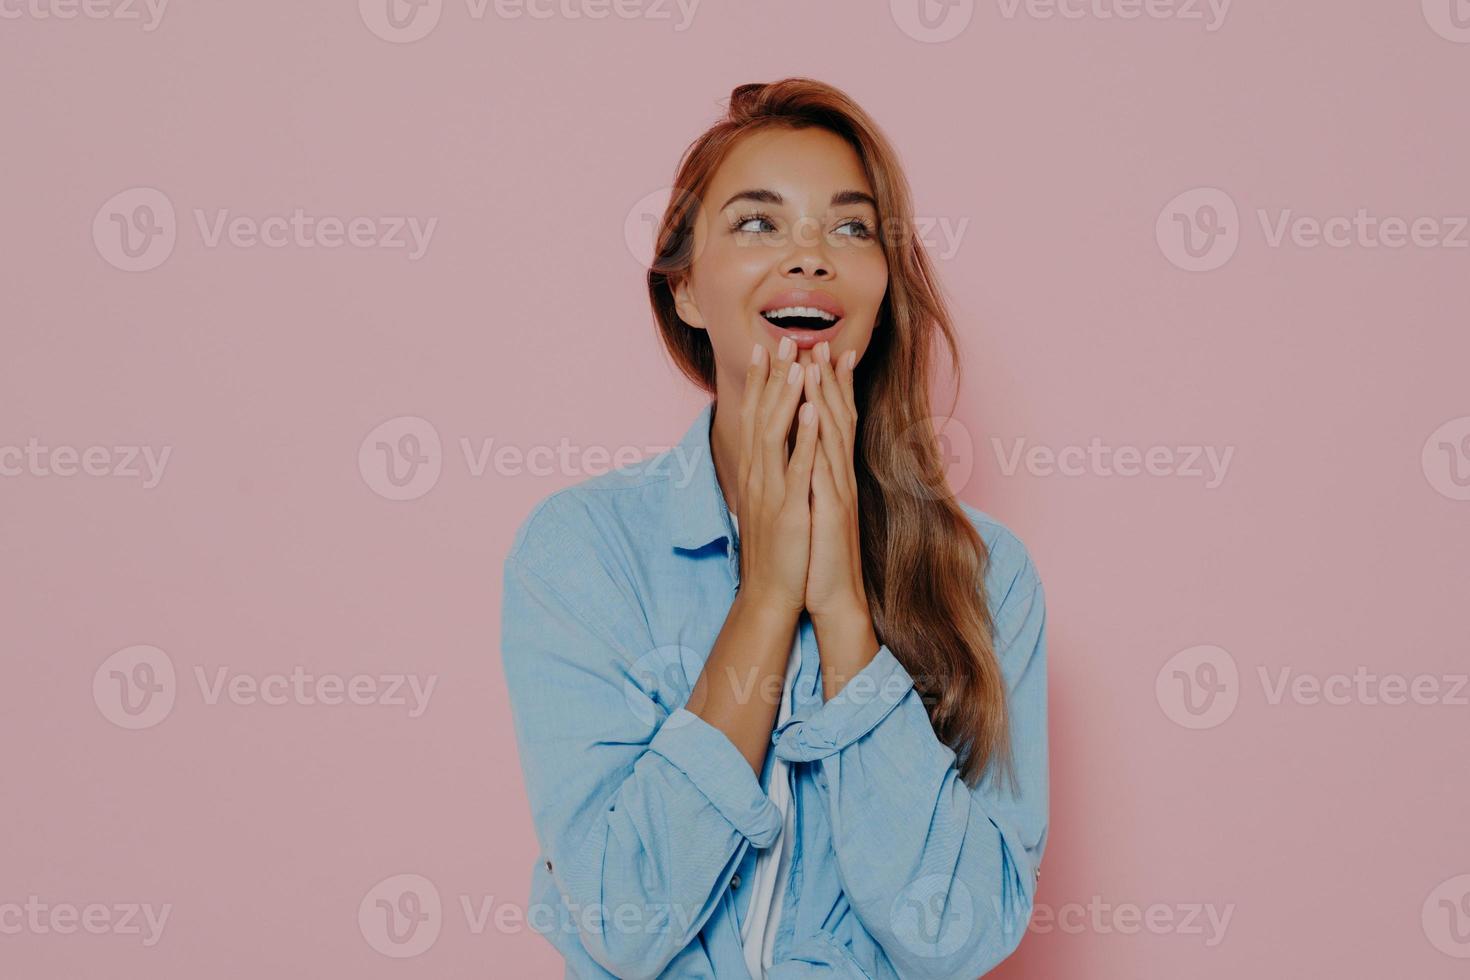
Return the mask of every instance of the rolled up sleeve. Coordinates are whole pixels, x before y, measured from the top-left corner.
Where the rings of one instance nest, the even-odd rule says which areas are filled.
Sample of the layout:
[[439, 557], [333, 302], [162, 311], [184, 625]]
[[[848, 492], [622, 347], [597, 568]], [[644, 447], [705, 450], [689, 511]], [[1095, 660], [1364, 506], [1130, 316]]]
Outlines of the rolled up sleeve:
[[831, 822], [840, 878], [857, 915], [902, 977], [936, 978], [976, 977], [990, 970], [1015, 950], [1030, 919], [1048, 828], [1048, 777], [1045, 601], [1041, 581], [1019, 541], [1011, 540], [999, 551], [1003, 558], [986, 585], [992, 604], [996, 653], [1006, 682], [1016, 793], [989, 768], [973, 789], [958, 776], [955, 752], [937, 737], [912, 677], [887, 645], [832, 698], [804, 719], [789, 722], [773, 735], [776, 753], [787, 760], [816, 762], [818, 787]]
[[712, 806], [757, 848], [764, 848], [773, 843], [781, 828], [781, 813], [761, 788], [750, 765], [726, 734], [683, 707], [675, 708], [648, 746], [686, 776]]

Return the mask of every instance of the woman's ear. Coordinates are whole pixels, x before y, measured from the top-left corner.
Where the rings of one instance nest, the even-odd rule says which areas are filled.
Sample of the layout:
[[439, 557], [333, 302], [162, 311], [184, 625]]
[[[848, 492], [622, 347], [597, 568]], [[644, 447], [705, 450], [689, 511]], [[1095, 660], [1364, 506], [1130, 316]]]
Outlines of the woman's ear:
[[706, 329], [706, 324], [695, 303], [689, 285], [689, 278], [686, 274], [674, 285], [672, 289], [676, 310], [681, 319], [690, 327], [698, 329]]

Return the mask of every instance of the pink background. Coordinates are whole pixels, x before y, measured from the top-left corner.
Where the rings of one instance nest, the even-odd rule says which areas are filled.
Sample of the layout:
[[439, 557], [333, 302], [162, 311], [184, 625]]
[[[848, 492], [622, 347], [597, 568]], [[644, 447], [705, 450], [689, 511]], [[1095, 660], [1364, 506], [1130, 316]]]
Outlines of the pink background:
[[[155, 29], [118, 17], [59, 19], [66, 0], [25, 0], [0, 27], [0, 219], [0, 600], [2, 604], [0, 973], [7, 977], [561, 977], [560, 958], [521, 921], [535, 848], [498, 660], [500, 566], [515, 527], [537, 500], [604, 467], [619, 446], [654, 452], [680, 437], [700, 403], [656, 345], [638, 259], [644, 218], [683, 150], [736, 84], [804, 73], [840, 85], [873, 113], [901, 151], [964, 337], [966, 374], [951, 438], [959, 495], [1009, 524], [1031, 548], [1048, 589], [1053, 796], [1036, 925], [998, 977], [1459, 977], [1470, 965], [1469, 706], [1435, 703], [1273, 701], [1260, 676], [1424, 675], [1446, 696], [1464, 674], [1470, 453], [1465, 230], [1470, 39], [1444, 3], [1235, 2], [1212, 31], [1207, 6], [1110, 19], [1128, 0], [1096, 0], [1071, 19], [1004, 2], [958, 3], [928, 36], [912, 3], [707, 3], [693, 12], [646, 0], [596, 20], [575, 0], [538, 19], [447, 1], [422, 39], [397, 41], [374, 2], [170, 4]], [[209, 244], [194, 217], [291, 215], [438, 220], [427, 249]], [[195, 673], [263, 679], [300, 668], [314, 675], [437, 678], [427, 708], [208, 697]], [[396, 874], [422, 875], [442, 900], [437, 937], [412, 959], [385, 955], [358, 908]], [[1442, 244], [1314, 246], [1269, 234], [1287, 208], [1291, 217], [1433, 218]], [[3, 914], [33, 896], [50, 907], [147, 903], [172, 910], [157, 943], [119, 928], [63, 934]], [[1171, 447], [1160, 476], [1007, 464], [1009, 447], [1083, 448], [1095, 437], [1106, 447]], [[177, 672], [156, 724], [127, 729], [110, 677], [143, 644]], [[163, 195], [176, 211], [174, 245], [130, 272], [112, 221]], [[374, 453], [409, 435], [429, 462], [415, 485], [396, 490]], [[564, 460], [530, 474], [510, 456], [471, 466], [486, 443], [524, 450], [569, 444]], [[1174, 669], [1221, 684], [1211, 717], [1191, 716]], [[28, 442], [94, 456], [93, 474], [18, 457]], [[1190, 445], [1233, 453], [1217, 487], [1184, 466]], [[129, 475], [118, 446], [171, 452], [160, 480]], [[1223, 231], [1196, 271], [1174, 228]], [[1128, 903], [1174, 925], [1139, 930]], [[1222, 936], [1192, 906], [1231, 915]]]

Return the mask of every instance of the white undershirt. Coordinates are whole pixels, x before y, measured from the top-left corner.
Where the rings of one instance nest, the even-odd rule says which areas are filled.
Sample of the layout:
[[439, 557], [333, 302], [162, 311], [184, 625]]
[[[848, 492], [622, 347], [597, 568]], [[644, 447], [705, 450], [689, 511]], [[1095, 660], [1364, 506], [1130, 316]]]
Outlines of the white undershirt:
[[[749, 886], [752, 890], [749, 909], [740, 929], [746, 965], [753, 979], [763, 980], [766, 971], [772, 966], [776, 932], [780, 919], [783, 895], [789, 874], [794, 839], [794, 813], [791, 804], [787, 762], [779, 757], [772, 759], [772, 768], [767, 795], [783, 815], [783, 825], [775, 842], [759, 852]], [[794, 632], [776, 725], [784, 723], [790, 717], [792, 691], [800, 660], [800, 630]], [[732, 512], [731, 520], [738, 534], [738, 522]]]

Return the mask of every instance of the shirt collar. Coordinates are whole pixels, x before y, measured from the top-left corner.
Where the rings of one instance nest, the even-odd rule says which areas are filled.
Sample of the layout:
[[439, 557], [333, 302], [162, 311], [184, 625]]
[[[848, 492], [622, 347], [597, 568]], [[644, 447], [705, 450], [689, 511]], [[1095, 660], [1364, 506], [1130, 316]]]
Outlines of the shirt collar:
[[713, 462], [710, 431], [716, 402], [710, 400], [699, 412], [673, 452], [676, 457], [670, 461], [671, 476], [668, 521], [672, 545], [676, 548], [696, 550], [722, 538], [729, 541], [733, 536], [728, 507], [718, 481]]

